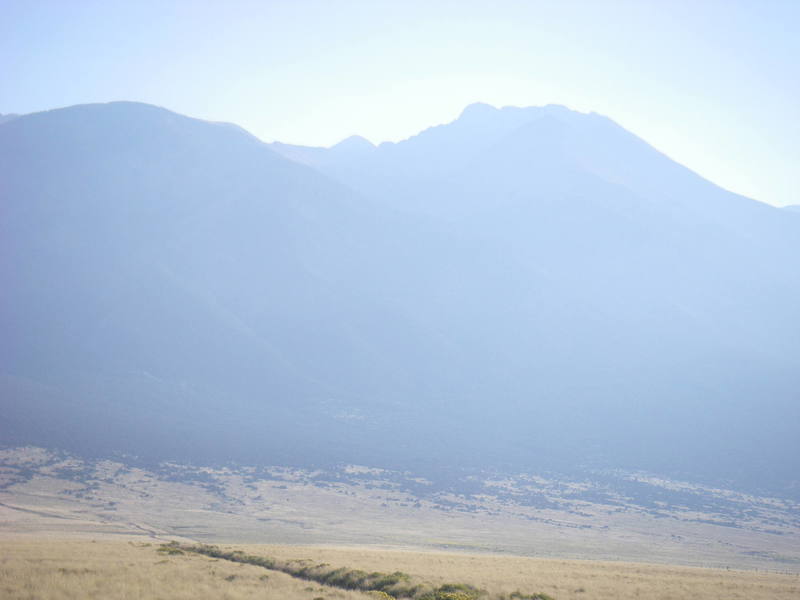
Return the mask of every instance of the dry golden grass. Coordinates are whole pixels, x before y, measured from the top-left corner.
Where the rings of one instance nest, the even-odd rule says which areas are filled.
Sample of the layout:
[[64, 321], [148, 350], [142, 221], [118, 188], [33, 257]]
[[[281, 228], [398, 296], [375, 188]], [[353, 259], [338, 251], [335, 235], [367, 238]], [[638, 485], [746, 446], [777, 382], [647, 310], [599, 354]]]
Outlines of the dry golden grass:
[[[370, 571], [402, 571], [436, 585], [447, 582], [465, 582], [487, 590], [493, 595], [520, 590], [528, 592], [544, 592], [559, 600], [693, 599], [794, 600], [800, 597], [800, 577], [793, 575], [640, 564], [405, 551], [288, 546], [240, 545], [225, 547], [281, 560], [306, 559]], [[20, 538], [0, 540], [0, 598], [11, 600], [122, 599], [247, 599], [251, 598], [291, 600], [365, 600], [368, 596], [303, 581], [279, 572], [193, 554], [168, 556], [158, 551], [159, 544], [141, 541], [33, 540]]]
[[7, 600], [71, 600], [96, 599], [101, 600], [143, 599], [186, 600], [211, 599], [240, 600], [257, 598], [263, 600], [312, 600], [319, 597], [328, 600], [365, 600], [369, 597], [361, 593], [341, 591], [296, 579], [282, 573], [195, 555], [170, 556], [157, 552], [158, 543], [111, 541], [52, 541], [2, 540], [0, 544], [0, 598]]
[[497, 594], [521, 590], [525, 592], [544, 592], [559, 600], [674, 600], [718, 600], [798, 600], [800, 596], [800, 576], [786, 574], [616, 562], [541, 559], [507, 556], [364, 549], [250, 545], [237, 547], [250, 554], [260, 554], [278, 559], [302, 558], [370, 571], [404, 571], [437, 585], [446, 582], [464, 582]]

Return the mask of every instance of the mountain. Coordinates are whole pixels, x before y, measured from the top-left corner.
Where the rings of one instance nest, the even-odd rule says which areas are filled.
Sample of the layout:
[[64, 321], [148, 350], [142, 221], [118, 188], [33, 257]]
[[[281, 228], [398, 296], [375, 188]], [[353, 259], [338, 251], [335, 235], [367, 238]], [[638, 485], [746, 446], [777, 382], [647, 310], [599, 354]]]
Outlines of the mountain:
[[[395, 376], [397, 358], [388, 359], [394, 346], [411, 343], [416, 329], [364, 291], [373, 266], [366, 260], [376, 231], [387, 227], [347, 189], [300, 165], [284, 159], [238, 128], [186, 118], [155, 107], [127, 102], [76, 107], [25, 116], [3, 126], [0, 143], [3, 208], [0, 268], [6, 285], [0, 317], [5, 336], [0, 348], [3, 368], [4, 442], [58, 442], [88, 451], [124, 451], [129, 453], [216, 458], [258, 452], [265, 435], [272, 450], [302, 441], [304, 427], [314, 428], [296, 420], [310, 410], [308, 403], [371, 389]], [[380, 339], [363, 332], [375, 323], [384, 323]], [[294, 442], [278, 442], [288, 433]]]
[[555, 107], [521, 108], [468, 107], [458, 119], [398, 143], [373, 144], [355, 136], [329, 149], [262, 143], [236, 126], [198, 121], [145, 104], [84, 105], [20, 117], [0, 127], [0, 181], [4, 215], [0, 228], [0, 270], [6, 287], [0, 307], [0, 390], [4, 443], [54, 445], [91, 454], [122, 452], [159, 460], [235, 460], [308, 465], [350, 462], [414, 471], [484, 468], [521, 472], [632, 469], [797, 495], [800, 460], [800, 275], [794, 263], [800, 249], [800, 224], [786, 212], [728, 192], [677, 164], [605, 117]]
[[0, 124], [10, 121], [18, 117], [19, 115], [11, 113], [9, 114], [0, 114]]

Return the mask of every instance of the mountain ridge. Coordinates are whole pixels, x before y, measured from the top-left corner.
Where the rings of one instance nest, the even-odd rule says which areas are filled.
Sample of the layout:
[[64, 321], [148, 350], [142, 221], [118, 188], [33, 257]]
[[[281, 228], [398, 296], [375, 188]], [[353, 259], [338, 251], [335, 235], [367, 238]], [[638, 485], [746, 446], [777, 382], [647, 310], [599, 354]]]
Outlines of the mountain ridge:
[[628, 468], [791, 492], [799, 447], [796, 435], [800, 278], [792, 263], [798, 249], [798, 225], [783, 212], [704, 183], [601, 116], [574, 116], [580, 128], [563, 120], [566, 108], [470, 110], [478, 125], [463, 122], [435, 127], [394, 146], [349, 144], [325, 150], [263, 143], [235, 126], [205, 122], [132, 102], [75, 107], [20, 117], [0, 127], [0, 182], [6, 217], [0, 228], [0, 273], [10, 284], [0, 307], [0, 326], [9, 333], [0, 344], [4, 444], [61, 444], [74, 452], [147, 454], [155, 459], [268, 461], [272, 464], [354, 463], [440, 473], [467, 467], [549, 470]]

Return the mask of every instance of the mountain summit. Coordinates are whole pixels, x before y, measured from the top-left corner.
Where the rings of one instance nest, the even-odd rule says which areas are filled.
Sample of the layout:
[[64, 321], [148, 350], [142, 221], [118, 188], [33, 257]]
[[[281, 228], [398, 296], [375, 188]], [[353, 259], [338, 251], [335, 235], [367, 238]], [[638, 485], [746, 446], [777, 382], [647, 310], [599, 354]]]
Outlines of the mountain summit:
[[357, 135], [353, 135], [343, 140], [332, 147], [332, 150], [357, 150], [368, 151], [374, 149], [374, 145], [363, 137]]
[[276, 464], [360, 463], [404, 469], [509, 467], [517, 470], [636, 469], [790, 493], [800, 465], [797, 391], [800, 387], [800, 225], [792, 214], [723, 190], [665, 156], [607, 118], [554, 106], [524, 108], [471, 105], [452, 123], [430, 128], [407, 140], [375, 146], [354, 136], [328, 149], [263, 143], [237, 127], [200, 121], [139, 103], [78, 106], [19, 117], [0, 126], [0, 274], [4, 283], [0, 316], [0, 392], [4, 443], [52, 445], [99, 456], [121, 451], [158, 460], [254, 460]]

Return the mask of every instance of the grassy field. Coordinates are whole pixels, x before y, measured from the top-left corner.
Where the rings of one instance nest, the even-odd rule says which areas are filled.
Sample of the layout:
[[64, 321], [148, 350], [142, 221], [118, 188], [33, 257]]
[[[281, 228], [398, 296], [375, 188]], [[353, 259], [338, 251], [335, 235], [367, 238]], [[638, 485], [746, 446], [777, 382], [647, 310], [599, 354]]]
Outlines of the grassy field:
[[[249, 545], [222, 547], [280, 561], [307, 560], [309, 564], [328, 563], [331, 568], [342, 567], [390, 573], [400, 571], [408, 574], [416, 581], [432, 586], [455, 582], [468, 584], [487, 591], [486, 598], [506, 597], [515, 591], [547, 593], [557, 600], [654, 599], [794, 600], [800, 597], [800, 579], [797, 575], [611, 562], [544, 559], [447, 553], [315, 547]], [[0, 541], [0, 597], [11, 600], [31, 599], [54, 600], [81, 598], [109, 600], [143, 598], [195, 599], [202, 598], [240, 599], [251, 598], [296, 600], [335, 599], [366, 599], [378, 596], [340, 589], [297, 578], [276, 570], [190, 553], [166, 553], [158, 542], [139, 540], [80, 540], [9, 538]]]
[[361, 593], [323, 588], [278, 572], [197, 555], [169, 555], [158, 551], [159, 545], [146, 542], [102, 541], [53, 541], [7, 540], [0, 543], [0, 597], [8, 600], [131, 599], [197, 600], [206, 598], [234, 600], [256, 598], [262, 599], [311, 600], [319, 598], [346, 600], [365, 600], [370, 597]]

